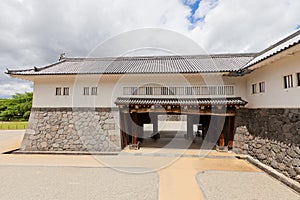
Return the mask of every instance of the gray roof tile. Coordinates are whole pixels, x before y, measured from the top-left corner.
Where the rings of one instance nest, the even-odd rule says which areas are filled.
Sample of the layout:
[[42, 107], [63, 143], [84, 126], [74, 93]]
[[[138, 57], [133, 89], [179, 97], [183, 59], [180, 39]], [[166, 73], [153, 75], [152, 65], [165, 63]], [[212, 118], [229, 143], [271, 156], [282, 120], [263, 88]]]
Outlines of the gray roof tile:
[[283, 51], [297, 44], [299, 44], [300, 40], [300, 30], [297, 31], [285, 38], [279, 41], [273, 45], [269, 47], [261, 52], [252, 60], [248, 63], [247, 64], [245, 67], [246, 68], [256, 64], [257, 63], [266, 59]]
[[166, 73], [198, 73], [221, 72], [229, 72], [237, 70], [254, 58], [255, 54], [219, 54], [210, 56], [204, 55], [182, 56], [156, 56], [134, 57], [99, 58], [67, 58], [61, 61], [44, 67], [24, 70], [8, 70], [8, 74], [25, 75], [29, 75], [76, 74], [133, 74]]
[[247, 102], [238, 97], [232, 98], [136, 98], [122, 97], [118, 97], [115, 102], [116, 105], [161, 105], [163, 106], [168, 105], [183, 106], [187, 105], [188, 106], [192, 106], [211, 105], [238, 105], [243, 106], [247, 104]]
[[294, 33], [283, 39], [259, 53], [253, 54], [227, 54], [205, 55], [179, 56], [155, 56], [133, 57], [118, 57], [96, 58], [66, 58], [63, 60], [53, 64], [44, 67], [20, 70], [7, 70], [7, 73], [13, 75], [47, 75], [80, 74], [125, 74], [132, 73], [130, 74], [164, 73], [199, 73], [222, 72], [234, 72], [249, 67], [300, 43], [300, 29]]

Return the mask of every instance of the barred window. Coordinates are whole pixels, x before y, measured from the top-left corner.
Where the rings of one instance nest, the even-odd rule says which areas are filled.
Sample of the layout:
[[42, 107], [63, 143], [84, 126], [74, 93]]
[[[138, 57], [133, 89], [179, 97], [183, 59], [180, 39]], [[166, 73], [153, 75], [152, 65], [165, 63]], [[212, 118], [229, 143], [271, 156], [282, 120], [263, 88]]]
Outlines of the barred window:
[[252, 84], [252, 94], [256, 94], [257, 92], [257, 84]]
[[293, 86], [293, 78], [291, 73], [290, 75], [284, 76], [284, 87], [285, 89], [290, 88], [294, 87]]
[[68, 96], [69, 94], [69, 87], [64, 87], [63, 90], [63, 95]]
[[83, 94], [84, 95], [89, 95], [89, 87], [84, 87]]
[[259, 91], [260, 93], [264, 93], [265, 91], [265, 82], [259, 82]]
[[91, 90], [91, 95], [97, 95], [97, 87], [92, 87]]
[[123, 87], [123, 95], [234, 95], [234, 86], [230, 85], [223, 86], [217, 85], [205, 85], [201, 86], [179, 86], [163, 87], [157, 86], [135, 87]]
[[297, 74], [297, 83], [299, 87], [300, 85], [300, 72], [298, 73]]
[[161, 87], [161, 95], [168, 95], [168, 87]]
[[56, 87], [56, 94], [57, 96], [62, 95], [62, 88], [60, 87]]
[[192, 95], [192, 91], [193, 91], [192, 87], [186, 87], [185, 90], [185, 94], [188, 95]]
[[177, 91], [176, 87], [170, 87], [169, 90], [170, 95], [176, 95], [177, 93], [176, 89]]
[[151, 87], [146, 87], [146, 95], [153, 95], [153, 88]]

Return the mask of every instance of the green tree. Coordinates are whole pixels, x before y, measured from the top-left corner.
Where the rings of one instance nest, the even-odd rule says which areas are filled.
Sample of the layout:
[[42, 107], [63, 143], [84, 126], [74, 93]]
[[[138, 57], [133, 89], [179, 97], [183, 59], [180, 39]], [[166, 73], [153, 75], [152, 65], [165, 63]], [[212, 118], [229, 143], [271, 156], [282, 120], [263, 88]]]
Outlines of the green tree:
[[28, 120], [29, 118], [30, 112], [32, 105], [32, 101], [33, 93], [31, 92], [27, 92], [23, 94], [16, 93], [18, 94], [13, 95], [11, 99], [0, 99], [0, 120], [9, 121], [17, 120], [20, 121]]

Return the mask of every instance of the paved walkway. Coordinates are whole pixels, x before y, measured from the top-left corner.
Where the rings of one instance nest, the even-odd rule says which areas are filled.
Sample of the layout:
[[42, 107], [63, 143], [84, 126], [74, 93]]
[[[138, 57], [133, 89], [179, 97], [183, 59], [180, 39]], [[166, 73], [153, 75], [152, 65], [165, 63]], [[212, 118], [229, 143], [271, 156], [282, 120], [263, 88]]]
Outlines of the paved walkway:
[[236, 171], [232, 172], [226, 171], [205, 171], [197, 173], [197, 180], [200, 187], [204, 196], [208, 199], [212, 200], [229, 199], [233, 200], [246, 199], [286, 199], [299, 199], [300, 196], [295, 195], [295, 193], [288, 191], [282, 184], [266, 174], [262, 172], [240, 172]]
[[0, 179], [5, 181], [0, 181], [0, 199], [126, 199], [160, 199], [165, 200], [172, 199], [273, 199], [300, 199], [299, 195], [289, 188], [264, 173], [244, 160], [238, 160], [232, 152], [223, 153], [212, 151], [187, 150], [173, 149], [143, 148], [139, 150], [124, 151], [118, 156], [65, 155], [36, 155], [0, 154]]
[[20, 148], [21, 144], [25, 131], [26, 130], [4, 130], [6, 131], [1, 130], [0, 133], [0, 153], [7, 152]]

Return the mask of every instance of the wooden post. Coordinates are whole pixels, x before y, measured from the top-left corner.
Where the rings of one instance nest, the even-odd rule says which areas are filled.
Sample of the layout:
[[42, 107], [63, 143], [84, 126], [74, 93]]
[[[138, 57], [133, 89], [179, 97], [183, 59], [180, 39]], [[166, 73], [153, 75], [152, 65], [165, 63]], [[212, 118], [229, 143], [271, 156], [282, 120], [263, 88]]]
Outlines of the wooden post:
[[221, 133], [220, 134], [218, 142], [219, 146], [222, 146], [223, 147], [225, 143], [224, 136], [224, 120], [221, 119], [225, 117], [223, 116], [218, 116], [217, 119], [217, 134]]
[[[199, 119], [202, 121], [200, 121], [202, 125], [203, 129], [202, 127], [202, 139], [204, 140], [207, 135], [208, 130], [209, 128], [210, 120], [210, 116], [209, 116], [205, 115], [207, 116], [203, 116]], [[208, 140], [208, 139], [209, 138], [205, 139]]]
[[143, 115], [138, 117], [137, 118], [137, 136], [140, 142], [142, 142], [144, 137], [144, 128], [143, 130], [144, 122], [144, 117]]
[[192, 140], [193, 138], [193, 115], [187, 115], [187, 138], [188, 140]]
[[132, 122], [133, 120], [132, 127], [132, 144], [137, 144], [137, 138], [138, 130], [136, 129], [138, 129], [137, 125], [138, 127], [137, 118], [137, 113], [135, 112], [133, 113], [132, 114]]
[[127, 144], [127, 146], [130, 142], [132, 131], [132, 120], [130, 114], [131, 113], [126, 113], [125, 116], [125, 130], [126, 134]]
[[231, 149], [233, 148], [234, 132], [234, 125], [235, 117], [233, 116], [231, 117], [229, 117], [229, 128], [230, 126], [229, 131], [229, 135], [228, 144], [228, 148]]
[[151, 118], [151, 122], [153, 125], [153, 129], [152, 138], [157, 139], [159, 138], [158, 127], [158, 115], [156, 113], [152, 113]]
[[125, 128], [126, 124], [125, 123], [125, 118], [127, 117], [123, 116], [126, 114], [124, 113], [120, 110], [120, 128], [122, 139], [122, 148], [126, 147], [128, 145], [127, 142], [127, 134]]
[[158, 132], [158, 115], [157, 114], [153, 114], [152, 118], [153, 120], [153, 134], [157, 134]]
[[210, 117], [208, 130], [207, 135], [207, 141], [210, 143], [218, 144], [217, 141], [218, 143], [219, 135], [219, 117], [214, 115], [211, 115]]
[[224, 134], [224, 130], [222, 130], [222, 131], [219, 138], [219, 143], [218, 141], [220, 147], [221, 145], [223, 147], [225, 144]]

